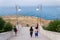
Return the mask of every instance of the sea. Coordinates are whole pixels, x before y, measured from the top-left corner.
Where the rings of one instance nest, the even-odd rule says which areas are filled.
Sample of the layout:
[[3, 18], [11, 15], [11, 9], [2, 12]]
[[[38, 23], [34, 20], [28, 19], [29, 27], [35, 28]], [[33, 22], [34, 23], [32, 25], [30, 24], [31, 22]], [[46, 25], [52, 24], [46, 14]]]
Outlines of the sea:
[[38, 12], [36, 9], [38, 7], [34, 6], [24, 6], [26, 7], [22, 6], [24, 7], [20, 6], [21, 10], [22, 11], [17, 11], [16, 13], [16, 7], [0, 7], [0, 16], [4, 16], [13, 15], [17, 15], [15, 14], [26, 16], [32, 16], [45, 19], [48, 20], [60, 19], [60, 6], [42, 6], [41, 9], [40, 7]]

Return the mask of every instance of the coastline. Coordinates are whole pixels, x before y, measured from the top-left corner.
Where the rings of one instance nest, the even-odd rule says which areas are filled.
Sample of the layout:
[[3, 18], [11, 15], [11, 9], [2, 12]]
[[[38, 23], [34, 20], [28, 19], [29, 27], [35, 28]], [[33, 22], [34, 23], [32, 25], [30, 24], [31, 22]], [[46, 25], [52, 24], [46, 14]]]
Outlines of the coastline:
[[[18, 16], [18, 19], [16, 16], [2, 16], [3, 19], [7, 22], [9, 22], [13, 24], [14, 25], [16, 25], [17, 21], [17, 18], [19, 23], [20, 24], [24, 26], [26, 26], [27, 23], [29, 26], [35, 25], [33, 26], [36, 26], [37, 22], [40, 23], [44, 23], [42, 24], [46, 25], [50, 23], [50, 20], [46, 20], [42, 18], [37, 18], [33, 16]], [[39, 21], [37, 21], [37, 20], [38, 20]]]

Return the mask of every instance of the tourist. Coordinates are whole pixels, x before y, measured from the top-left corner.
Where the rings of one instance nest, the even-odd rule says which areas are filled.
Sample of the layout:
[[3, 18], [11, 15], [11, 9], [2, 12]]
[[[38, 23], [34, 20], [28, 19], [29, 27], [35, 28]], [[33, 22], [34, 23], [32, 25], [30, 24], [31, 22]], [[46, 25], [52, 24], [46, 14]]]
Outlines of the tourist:
[[38, 37], [38, 23], [36, 28], [35, 26], [35, 37]]
[[33, 29], [31, 25], [30, 30], [30, 35], [32, 38], [33, 33]]
[[15, 25], [14, 28], [15, 35], [17, 35], [17, 29]]

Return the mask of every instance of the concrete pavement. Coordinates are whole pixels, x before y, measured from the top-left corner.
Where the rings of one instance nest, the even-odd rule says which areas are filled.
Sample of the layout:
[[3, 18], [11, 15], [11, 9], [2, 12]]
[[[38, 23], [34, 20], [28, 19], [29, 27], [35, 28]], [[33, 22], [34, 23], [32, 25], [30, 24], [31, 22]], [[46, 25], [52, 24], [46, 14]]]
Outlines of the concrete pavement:
[[18, 32], [17, 36], [15, 36], [9, 39], [10, 40], [51, 40], [49, 38], [40, 33], [39, 32], [39, 36], [37, 37], [34, 36], [34, 32], [33, 35], [32, 39], [29, 34], [29, 27], [22, 27], [20, 31]]

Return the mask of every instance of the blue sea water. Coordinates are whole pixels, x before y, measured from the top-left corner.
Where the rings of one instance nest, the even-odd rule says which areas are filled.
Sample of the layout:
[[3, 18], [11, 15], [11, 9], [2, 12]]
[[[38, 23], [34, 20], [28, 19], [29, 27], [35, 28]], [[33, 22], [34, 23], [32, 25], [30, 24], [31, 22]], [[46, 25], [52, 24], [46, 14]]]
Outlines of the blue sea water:
[[[60, 6], [43, 6], [41, 7], [43, 8], [38, 11], [36, 11], [36, 7], [21, 7], [22, 10], [19, 12], [18, 11], [18, 15], [31, 16], [33, 16], [46, 19], [48, 20], [59, 19], [60, 19]], [[0, 16], [1, 16], [14, 15], [16, 15], [16, 8], [14, 7], [0, 7]]]

